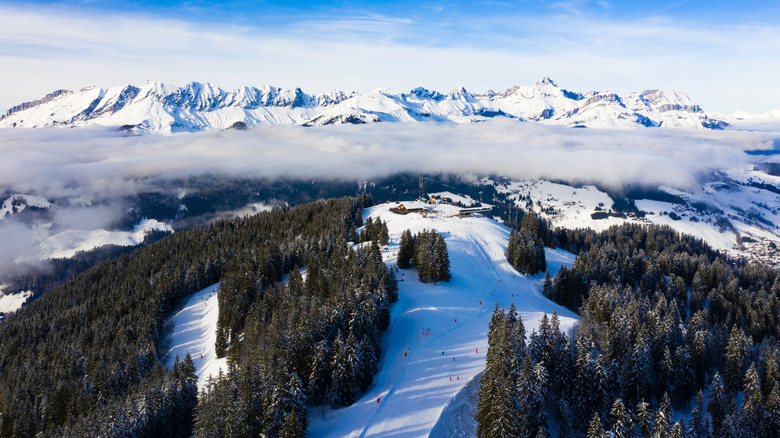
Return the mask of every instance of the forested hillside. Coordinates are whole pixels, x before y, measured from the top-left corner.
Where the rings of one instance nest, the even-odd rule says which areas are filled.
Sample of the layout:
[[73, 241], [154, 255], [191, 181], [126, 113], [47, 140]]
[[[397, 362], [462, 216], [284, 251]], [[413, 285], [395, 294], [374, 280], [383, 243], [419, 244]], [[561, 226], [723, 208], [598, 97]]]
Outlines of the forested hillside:
[[[226, 315], [220, 315], [220, 329], [227, 335], [225, 347], [234, 363], [231, 374], [255, 378], [261, 374], [241, 374], [252, 358], [263, 357], [276, 373], [272, 378], [262, 375], [267, 388], [274, 390], [297, 372], [302, 380], [302, 390], [309, 391], [309, 376], [297, 367], [310, 367], [303, 352], [289, 345], [311, 346], [321, 340], [310, 329], [294, 329], [291, 322], [322, 324], [322, 333], [330, 333], [348, 349], [353, 341], [363, 345], [374, 340], [388, 314], [382, 312], [394, 298], [396, 280], [381, 262], [376, 245], [355, 252], [345, 243], [362, 221], [360, 212], [368, 198], [344, 198], [229, 220], [182, 231], [132, 253], [102, 262], [8, 318], [0, 327], [0, 436], [33, 436], [42, 431], [45, 435], [85, 436], [190, 436], [197, 393], [190, 358], [184, 358], [170, 371], [159, 363], [163, 321], [185, 296], [221, 280], [225, 283]], [[252, 392], [251, 402], [258, 412], [274, 411], [266, 392]], [[360, 381], [347, 381], [348, 385], [364, 386], [371, 377], [371, 361], [365, 361]], [[299, 266], [309, 269], [305, 285], [296, 278]], [[284, 274], [293, 272], [286, 286], [279, 285]], [[320, 318], [305, 319], [306, 312], [319, 312]], [[356, 321], [372, 311], [374, 319]], [[284, 352], [285, 358], [279, 358], [274, 351]], [[337, 403], [349, 403], [348, 396]], [[309, 298], [312, 305], [302, 305]]]
[[[572, 269], [563, 268], [543, 290], [554, 301], [580, 311], [581, 324], [568, 340], [558, 329], [556, 316], [543, 320], [539, 331], [530, 334], [528, 347], [522, 337], [524, 327], [513, 310], [496, 309], [489, 336], [490, 349], [480, 392], [479, 412], [480, 436], [545, 436], [550, 425], [556, 425], [560, 436], [602, 436], [606, 430], [621, 436], [693, 437], [777, 437], [780, 430], [780, 380], [777, 339], [780, 334], [780, 279], [777, 270], [762, 265], [738, 263], [724, 257], [699, 240], [676, 233], [668, 227], [625, 225], [597, 233], [588, 230], [556, 231], [554, 241], [574, 252], [580, 251]], [[674, 410], [693, 410], [688, 421], [671, 422]]]

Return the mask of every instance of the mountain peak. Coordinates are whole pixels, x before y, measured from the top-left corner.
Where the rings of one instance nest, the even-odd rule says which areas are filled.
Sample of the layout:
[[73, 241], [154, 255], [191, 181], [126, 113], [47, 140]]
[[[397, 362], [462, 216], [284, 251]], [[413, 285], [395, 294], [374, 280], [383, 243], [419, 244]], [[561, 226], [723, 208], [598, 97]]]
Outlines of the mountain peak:
[[557, 88], [558, 87], [556, 82], [554, 81], [549, 77], [543, 77], [535, 83], [535, 86], [540, 86], [545, 85], [552, 86]]
[[419, 87], [407, 93], [395, 93], [388, 89], [378, 89], [371, 93], [333, 91], [323, 94], [306, 94], [299, 88], [285, 89], [268, 86], [239, 88], [233, 91], [226, 91], [211, 83], [192, 82], [180, 87], [149, 81], [140, 87], [128, 85], [105, 89], [90, 87], [76, 93], [60, 90], [42, 99], [17, 106], [0, 120], [0, 127], [86, 126], [97, 124], [105, 126], [139, 126], [141, 130], [154, 133], [191, 132], [213, 129], [225, 129], [239, 119], [247, 124], [290, 125], [310, 126], [324, 124], [390, 122], [436, 122], [473, 123], [499, 117], [556, 125], [610, 129], [628, 129], [659, 126], [713, 129], [727, 126], [720, 116], [705, 113], [682, 92], [667, 90], [652, 90], [620, 96], [614, 93], [580, 93], [561, 88], [550, 77], [542, 77], [534, 86], [514, 87], [500, 93], [472, 94], [462, 86], [445, 94]]

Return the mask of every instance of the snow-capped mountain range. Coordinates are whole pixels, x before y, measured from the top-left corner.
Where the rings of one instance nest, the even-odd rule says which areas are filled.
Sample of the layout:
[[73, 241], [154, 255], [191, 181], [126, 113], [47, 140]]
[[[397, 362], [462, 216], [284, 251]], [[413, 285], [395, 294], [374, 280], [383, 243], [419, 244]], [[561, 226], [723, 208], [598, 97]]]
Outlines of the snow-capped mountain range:
[[591, 91], [583, 94], [560, 88], [551, 78], [544, 78], [531, 86], [511, 88], [501, 92], [488, 91], [484, 94], [473, 94], [462, 88], [444, 94], [419, 87], [403, 94], [380, 89], [370, 93], [334, 91], [322, 94], [306, 94], [298, 88], [292, 90], [266, 86], [260, 88], [246, 87], [228, 92], [212, 84], [195, 82], [179, 87], [149, 81], [140, 87], [129, 85], [111, 88], [86, 87], [77, 92], [58, 90], [38, 100], [17, 105], [0, 118], [0, 127], [88, 126], [93, 125], [112, 126], [154, 133], [192, 132], [260, 124], [274, 125], [293, 124], [308, 126], [351, 123], [432, 121], [462, 123], [480, 122], [496, 116], [551, 125], [612, 129], [629, 129], [639, 127], [657, 127], [719, 129], [729, 126], [725, 117], [707, 114], [683, 92], [667, 90], [648, 90], [620, 96], [614, 93]]

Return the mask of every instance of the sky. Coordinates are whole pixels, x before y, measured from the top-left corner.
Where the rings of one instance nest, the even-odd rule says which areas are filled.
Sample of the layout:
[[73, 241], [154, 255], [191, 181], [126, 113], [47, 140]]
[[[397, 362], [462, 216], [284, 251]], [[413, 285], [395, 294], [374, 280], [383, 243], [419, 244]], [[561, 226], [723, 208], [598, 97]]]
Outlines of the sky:
[[420, 85], [443, 93], [461, 86], [472, 92], [499, 91], [515, 85], [529, 85], [548, 75], [562, 87], [574, 91], [612, 91], [620, 94], [647, 89], [675, 89], [684, 91], [707, 112], [730, 113], [740, 110], [758, 114], [780, 106], [780, 2], [774, 1], [569, 1], [551, 2], [487, 0], [457, 1], [309, 1], [271, 2], [252, 0], [220, 1], [69, 1], [7, 0], [0, 5], [0, 113], [17, 103], [37, 99], [58, 88], [77, 90], [88, 85], [107, 87], [153, 81], [182, 85], [193, 81], [210, 82], [229, 90], [244, 86], [271, 85], [317, 93], [333, 89], [363, 92], [385, 87], [402, 93]]

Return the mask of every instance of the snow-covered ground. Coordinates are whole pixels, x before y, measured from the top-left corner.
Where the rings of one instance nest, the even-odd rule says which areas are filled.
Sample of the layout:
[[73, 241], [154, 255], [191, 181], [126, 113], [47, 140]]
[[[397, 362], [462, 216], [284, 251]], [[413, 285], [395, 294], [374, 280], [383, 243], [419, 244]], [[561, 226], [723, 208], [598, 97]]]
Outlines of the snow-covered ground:
[[13, 194], [4, 201], [0, 207], [0, 220], [5, 218], [6, 216], [23, 210], [28, 206], [40, 208], [49, 208], [52, 204], [42, 196], [19, 194]]
[[195, 365], [199, 391], [204, 388], [208, 379], [209, 375], [216, 377], [221, 369], [226, 372], [227, 368], [226, 358], [218, 359], [215, 352], [216, 331], [218, 316], [218, 282], [192, 295], [183, 305], [165, 324], [169, 334], [164, 343], [166, 350], [164, 364], [169, 367], [173, 365], [177, 356], [182, 361], [189, 352]]
[[572, 229], [579, 228], [589, 228], [599, 231], [627, 222], [669, 225], [678, 232], [688, 234], [702, 239], [715, 249], [724, 251], [735, 257], [756, 260], [776, 265], [780, 265], [780, 199], [777, 189], [780, 185], [780, 178], [750, 169], [730, 169], [720, 181], [705, 183], [699, 188], [683, 191], [661, 186], [658, 190], [677, 197], [683, 203], [675, 203], [644, 199], [636, 200], [636, 207], [647, 214], [643, 217], [620, 217], [612, 216], [601, 219], [592, 218], [592, 214], [598, 212], [610, 212], [614, 200], [607, 194], [593, 186], [576, 187], [544, 180], [521, 180], [501, 185], [486, 179], [485, 184], [494, 184], [498, 192], [507, 193], [520, 207], [527, 208], [527, 199], [521, 200], [520, 196], [529, 197], [533, 203], [533, 209], [551, 222], [553, 226]]
[[15, 311], [22, 307], [25, 301], [32, 295], [32, 291], [24, 291], [19, 293], [6, 295], [3, 291], [6, 285], [0, 285], [0, 313], [10, 313]]
[[133, 231], [112, 231], [100, 229], [86, 230], [69, 229], [58, 233], [48, 238], [39, 244], [32, 255], [28, 257], [22, 257], [23, 260], [43, 260], [51, 258], [64, 258], [71, 257], [80, 251], [84, 251], [105, 245], [134, 246], [142, 243], [146, 235], [155, 230], [172, 232], [173, 230], [170, 224], [151, 219], [145, 219], [135, 226]]
[[[495, 305], [507, 307], [514, 302], [529, 333], [537, 328], [543, 314], [557, 311], [561, 319], [561, 328], [569, 332], [576, 323], [576, 315], [544, 298], [540, 293], [543, 274], [527, 277], [517, 272], [506, 260], [505, 254], [509, 233], [508, 228], [486, 217], [457, 218], [457, 207], [440, 205], [426, 215], [416, 213], [397, 215], [388, 210], [395, 204], [384, 204], [364, 210], [364, 217], [380, 218], [387, 223], [391, 238], [384, 260], [391, 267], [395, 266], [397, 248], [401, 232], [409, 228], [413, 234], [424, 229], [434, 229], [444, 236], [450, 257], [452, 278], [449, 283], [425, 284], [419, 282], [413, 269], [398, 271], [399, 301], [393, 306], [390, 326], [385, 334], [379, 368], [374, 385], [351, 406], [339, 409], [317, 408], [311, 410], [308, 435], [313, 437], [428, 436], [440, 421], [439, 432], [447, 424], [463, 424], [450, 418], [440, 418], [445, 411], [449, 415], [457, 415], [464, 410], [454, 408], [468, 395], [459, 393], [484, 369], [488, 326]], [[547, 250], [547, 259], [551, 274], [574, 261], [574, 255], [558, 250]], [[408, 207], [423, 206], [417, 203], [403, 203]]]

